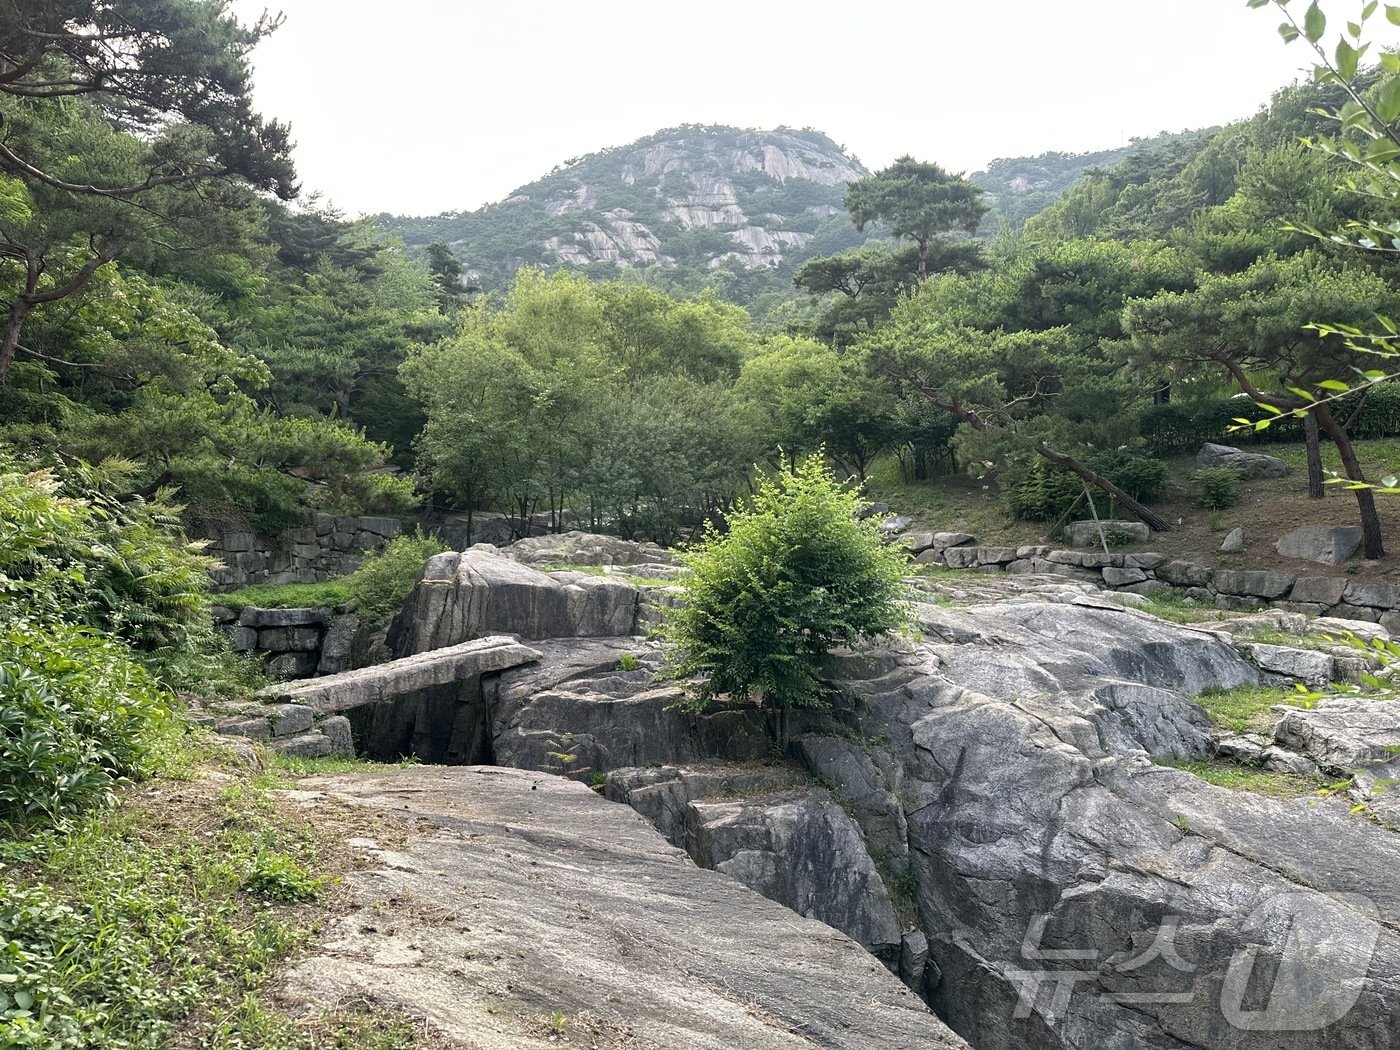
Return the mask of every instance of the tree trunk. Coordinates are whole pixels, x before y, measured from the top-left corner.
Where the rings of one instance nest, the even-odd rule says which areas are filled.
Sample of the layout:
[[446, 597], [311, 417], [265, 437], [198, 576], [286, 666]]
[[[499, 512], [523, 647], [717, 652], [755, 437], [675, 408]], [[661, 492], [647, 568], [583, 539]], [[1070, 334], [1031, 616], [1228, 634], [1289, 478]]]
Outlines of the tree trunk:
[[18, 297], [10, 307], [2, 341], [0, 341], [0, 385], [2, 385], [18, 349], [18, 342], [25, 318], [32, 308], [26, 299]]
[[[1086, 482], [1103, 491], [1153, 529], [1160, 532], [1171, 531], [1170, 525], [1161, 517], [1148, 509], [1120, 488], [1070, 455], [1051, 448], [1042, 441], [1037, 441], [1034, 447], [1037, 453], [1053, 463], [1066, 467]], [[906, 376], [895, 376], [910, 382], [914, 389], [932, 403], [977, 430], [991, 429], [1006, 433], [1005, 428], [988, 424], [986, 420], [957, 403], [944, 401], [933, 391]]]
[[[1361, 482], [1365, 479], [1356, 457], [1349, 437], [1345, 430], [1335, 419], [1326, 403], [1319, 403], [1313, 411], [1317, 418], [1318, 424], [1337, 448], [1347, 477], [1351, 480]], [[1359, 488], [1355, 490], [1363, 536], [1363, 550], [1365, 558], [1376, 559], [1384, 556], [1381, 528], [1375, 504], [1373, 491], [1369, 488]]]
[[1110, 481], [1067, 454], [1055, 450], [1041, 442], [1037, 442], [1035, 449], [1041, 456], [1072, 471], [1084, 481], [1106, 493], [1156, 531], [1163, 532], [1171, 531], [1169, 524], [1158, 515], [1148, 509]]
[[1320, 500], [1324, 498], [1324, 488], [1320, 447], [1320, 438], [1318, 421], [1314, 412], [1307, 412], [1304, 422], [1308, 476], [1308, 499]]

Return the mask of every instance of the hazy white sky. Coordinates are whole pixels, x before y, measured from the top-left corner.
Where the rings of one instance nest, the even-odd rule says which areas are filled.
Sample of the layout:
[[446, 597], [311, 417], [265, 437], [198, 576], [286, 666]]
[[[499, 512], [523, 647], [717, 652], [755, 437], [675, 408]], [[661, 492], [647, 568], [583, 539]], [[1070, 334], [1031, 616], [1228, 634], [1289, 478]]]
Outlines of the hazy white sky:
[[[961, 171], [976, 170], [995, 157], [1110, 148], [1138, 136], [1218, 124], [1249, 115], [1311, 63], [1302, 41], [1283, 45], [1273, 9], [1247, 10], [1243, 0], [810, 0], [715, 0], [686, 4], [660, 0], [260, 0], [234, 0], [234, 10], [249, 21], [267, 6], [285, 13], [285, 25], [255, 52], [256, 97], [262, 112], [292, 122], [303, 185], [347, 212], [422, 214], [471, 209], [499, 199], [565, 160], [681, 123], [811, 127], [824, 131], [875, 170], [906, 153]], [[1358, 4], [1323, 1], [1333, 18], [1353, 17]]]

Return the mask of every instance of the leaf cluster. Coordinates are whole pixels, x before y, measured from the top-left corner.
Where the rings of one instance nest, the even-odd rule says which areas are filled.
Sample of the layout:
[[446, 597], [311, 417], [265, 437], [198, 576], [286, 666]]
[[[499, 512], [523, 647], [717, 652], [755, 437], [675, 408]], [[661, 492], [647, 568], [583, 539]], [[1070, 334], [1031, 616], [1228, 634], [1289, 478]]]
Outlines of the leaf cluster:
[[873, 521], [859, 519], [860, 502], [856, 493], [841, 486], [818, 456], [807, 457], [794, 467], [763, 478], [753, 499], [728, 517], [724, 534], [712, 527], [699, 547], [687, 555], [684, 603], [667, 615], [663, 634], [676, 649], [670, 672], [677, 677], [700, 676], [694, 687], [694, 703], [702, 708], [721, 698], [733, 703], [755, 699], [770, 710], [828, 706], [819, 681], [822, 659], [835, 646], [871, 639], [901, 626], [907, 618], [902, 555], [882, 543]]

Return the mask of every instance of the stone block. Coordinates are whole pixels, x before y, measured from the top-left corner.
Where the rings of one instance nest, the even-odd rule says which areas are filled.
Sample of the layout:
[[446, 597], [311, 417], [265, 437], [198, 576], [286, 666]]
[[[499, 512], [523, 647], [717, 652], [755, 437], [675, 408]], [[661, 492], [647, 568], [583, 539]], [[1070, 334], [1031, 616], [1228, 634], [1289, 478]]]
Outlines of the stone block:
[[945, 564], [944, 552], [931, 548], [920, 553], [915, 560], [919, 564]]
[[352, 547], [362, 551], [373, 551], [383, 545], [384, 541], [383, 537], [371, 532], [360, 530], [353, 535]]
[[1354, 555], [1361, 545], [1363, 536], [1361, 526], [1341, 526], [1335, 527], [1314, 524], [1300, 526], [1283, 535], [1274, 545], [1276, 552], [1283, 557], [1307, 560], [1333, 566], [1342, 565]]
[[934, 534], [934, 547], [945, 550], [949, 548], [976, 545], [976, 536], [962, 532], [939, 532]]
[[1368, 606], [1381, 609], [1393, 609], [1400, 605], [1400, 587], [1389, 584], [1348, 581], [1345, 586], [1343, 600], [1348, 604], [1360, 606]]
[[1076, 566], [1084, 566], [1084, 555], [1080, 552], [1064, 550], [1053, 550], [1045, 555], [1045, 560], [1052, 563]]
[[322, 632], [316, 627], [275, 627], [262, 629], [257, 632], [257, 649], [268, 652], [314, 652], [320, 647]]
[[391, 539], [397, 537], [402, 531], [402, 523], [398, 518], [382, 517], [362, 517], [358, 519], [358, 528], [363, 531], [369, 532], [383, 539]]
[[1318, 765], [1306, 756], [1275, 746], [1270, 746], [1263, 752], [1262, 765], [1266, 770], [1306, 777], [1318, 776], [1319, 771]]
[[1125, 553], [1124, 558], [1124, 566], [1149, 570], [1155, 569], [1167, 560], [1165, 555], [1152, 552], [1141, 552], [1139, 553]]
[[1244, 549], [1245, 543], [1245, 537], [1243, 528], [1239, 527], [1235, 527], [1228, 532], [1218, 549], [1222, 552], [1234, 552]]
[[979, 565], [1001, 565], [1016, 560], [1017, 554], [1015, 548], [1005, 547], [977, 547], [978, 553], [977, 560]]
[[220, 549], [230, 552], [245, 552], [255, 550], [257, 545], [256, 538], [252, 533], [244, 532], [232, 532], [223, 534], [217, 544]]
[[1198, 468], [1231, 466], [1244, 478], [1265, 478], [1285, 476], [1288, 472], [1287, 464], [1278, 458], [1262, 454], [1245, 452], [1238, 448], [1211, 443], [1205, 443], [1195, 459]]
[[285, 652], [276, 654], [269, 659], [266, 669], [269, 677], [278, 679], [301, 678], [310, 676], [314, 673], [316, 666], [315, 654], [307, 652]]
[[332, 744], [322, 733], [314, 731], [276, 740], [271, 743], [271, 749], [290, 757], [311, 758], [325, 757], [332, 753]]
[[1125, 555], [1119, 554], [1090, 551], [1082, 554], [1080, 563], [1083, 567], [1097, 569], [1110, 568], [1124, 568]]
[[330, 746], [327, 754], [348, 757], [353, 757], [355, 753], [353, 743], [351, 722], [345, 716], [335, 715], [323, 719], [317, 727]]
[[1382, 612], [1374, 607], [1350, 605], [1344, 603], [1334, 606], [1328, 610], [1328, 618], [1343, 620], [1351, 620], [1378, 623]]
[[318, 533], [314, 527], [301, 527], [287, 530], [282, 533], [282, 539], [286, 542], [294, 544], [316, 544]]
[[238, 615], [236, 611], [225, 606], [219, 605], [213, 605], [210, 610], [211, 618], [216, 625], [227, 624], [235, 622]]
[[1020, 558], [1005, 565], [1005, 569], [1008, 574], [1019, 575], [1026, 575], [1036, 573], [1035, 560], [1030, 558]]
[[943, 556], [948, 567], [961, 569], [970, 568], [977, 564], [980, 548], [974, 547], [953, 547], [945, 550]]
[[1205, 566], [1182, 560], [1171, 559], [1158, 565], [1154, 570], [1156, 578], [1180, 587], [1204, 587], [1209, 584], [1213, 575], [1213, 570]]
[[1339, 577], [1300, 577], [1295, 583], [1290, 595], [1291, 602], [1316, 603], [1328, 606], [1336, 605], [1343, 600], [1343, 593], [1348, 581]]
[[240, 623], [248, 626], [260, 628], [319, 626], [329, 621], [331, 610], [326, 607], [314, 607], [275, 609], [250, 606], [244, 608], [240, 616]]
[[352, 546], [354, 539], [354, 534], [349, 532], [338, 532], [332, 534], [330, 538], [332, 546], [337, 550], [347, 550]]
[[242, 737], [258, 740], [270, 740], [272, 733], [271, 724], [267, 717], [254, 717], [221, 724], [217, 727], [216, 732], [221, 735]]
[[248, 652], [257, 649], [257, 631], [251, 627], [241, 626], [236, 626], [226, 629], [230, 647], [235, 652]]
[[1050, 552], [1049, 546], [1039, 545], [1029, 545], [1018, 547], [1016, 554], [1018, 559], [1042, 557]]
[[359, 618], [354, 615], [341, 615], [332, 620], [328, 629], [323, 638], [316, 672], [318, 676], [335, 674], [348, 670], [350, 666], [354, 635], [359, 625]]
[[313, 522], [313, 526], [315, 533], [318, 537], [325, 537], [335, 532], [335, 520], [333, 516], [323, 513], [317, 513], [314, 518]]
[[1148, 579], [1146, 572], [1139, 568], [1119, 568], [1110, 566], [1102, 569], [1102, 573], [1105, 583], [1111, 587], [1123, 587], [1144, 582]]
[[305, 704], [280, 703], [267, 706], [267, 717], [270, 723], [272, 738], [289, 737], [311, 730], [315, 715], [314, 709]]
[[1329, 654], [1315, 650], [1308, 650], [1253, 642], [1242, 647], [1247, 656], [1262, 670], [1297, 680], [1314, 687], [1324, 687], [1334, 679], [1334, 660]]
[[1225, 594], [1246, 596], [1268, 600], [1278, 599], [1288, 596], [1296, 580], [1296, 576], [1290, 573], [1261, 570], [1217, 570], [1214, 581], [1217, 592]]
[[903, 541], [906, 549], [913, 555], [921, 554], [935, 546], [934, 533], [929, 531], [921, 531], [906, 534]]

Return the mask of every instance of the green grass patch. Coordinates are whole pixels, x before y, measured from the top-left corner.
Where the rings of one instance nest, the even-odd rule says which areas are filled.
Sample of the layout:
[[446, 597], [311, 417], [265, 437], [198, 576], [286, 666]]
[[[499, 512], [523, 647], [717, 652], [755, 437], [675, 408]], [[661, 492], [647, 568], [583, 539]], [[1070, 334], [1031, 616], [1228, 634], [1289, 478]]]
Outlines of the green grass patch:
[[551, 563], [541, 567], [541, 571], [552, 573], [565, 571], [620, 580], [639, 587], [650, 586], [672, 586], [679, 583], [678, 579], [637, 575], [621, 571], [615, 567], [592, 565], [580, 565], [564, 563]]
[[[279, 962], [308, 938], [333, 907], [335, 878], [328, 871], [314, 828], [274, 804], [267, 787], [276, 778], [243, 774], [228, 782], [152, 780], [117, 808], [93, 812], [64, 826], [23, 833], [0, 826], [0, 1046], [87, 1050], [147, 1050], [192, 1048], [290, 1050], [335, 1047], [401, 1050], [421, 1044], [422, 1025], [353, 1003], [314, 1023], [295, 1022], [264, 1005], [263, 991]], [[192, 764], [209, 755], [195, 743]]]
[[1204, 604], [1188, 598], [1171, 596], [1153, 595], [1147, 597], [1146, 603], [1138, 608], [1159, 618], [1180, 624], [1189, 624], [1217, 619], [1221, 612], [1213, 606]]
[[1322, 783], [1318, 780], [1293, 774], [1264, 771], [1229, 763], [1194, 761], [1168, 761], [1161, 763], [1180, 769], [1216, 786], [1280, 798], [1296, 798], [1316, 794]]
[[1294, 689], [1267, 685], [1246, 685], [1226, 690], [1208, 690], [1193, 699], [1206, 710], [1214, 723], [1238, 733], [1270, 731], [1275, 721], [1271, 707], [1280, 704], [1302, 707], [1308, 706], [1307, 695]]
[[333, 607], [345, 604], [350, 598], [351, 590], [347, 579], [319, 583], [265, 584], [250, 585], [227, 593], [213, 596], [215, 603], [240, 612], [244, 607], [273, 608], [292, 608]]
[[333, 756], [311, 758], [290, 756], [271, 750], [266, 756], [270, 772], [263, 783], [270, 787], [288, 787], [288, 781], [278, 774], [293, 778], [309, 776], [381, 773], [417, 764], [417, 758], [409, 758], [397, 763], [379, 763], [351, 757]]

